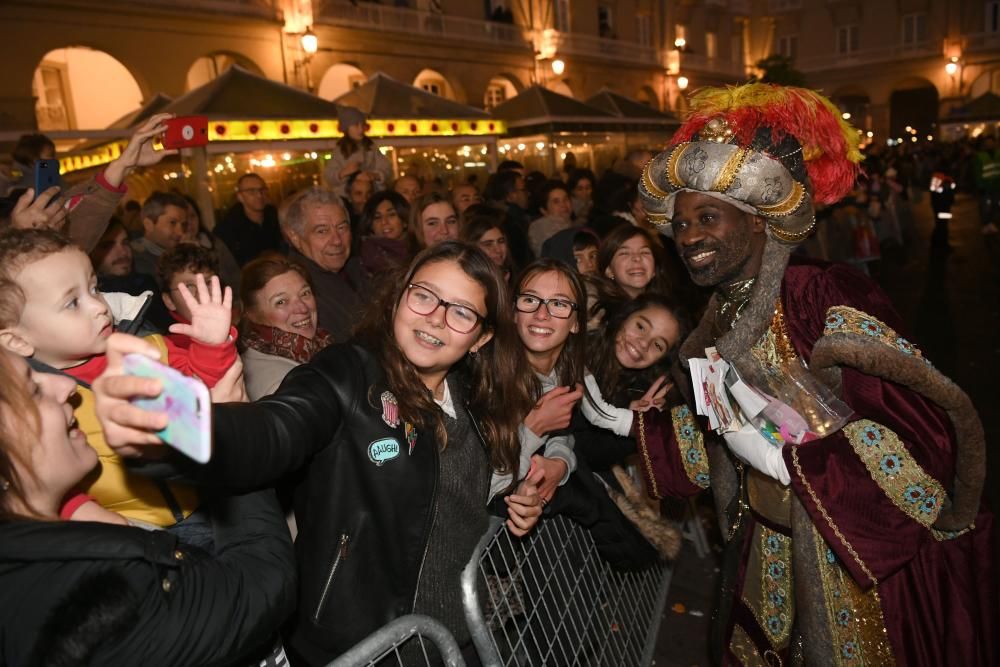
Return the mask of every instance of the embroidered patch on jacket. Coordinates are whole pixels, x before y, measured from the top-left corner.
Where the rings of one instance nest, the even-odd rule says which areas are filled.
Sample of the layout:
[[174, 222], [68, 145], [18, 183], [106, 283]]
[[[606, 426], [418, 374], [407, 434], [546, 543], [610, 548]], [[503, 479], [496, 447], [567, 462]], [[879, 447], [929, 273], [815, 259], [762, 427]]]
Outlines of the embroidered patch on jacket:
[[412, 455], [414, 450], [417, 438], [417, 432], [414, 426], [408, 422], [404, 422], [404, 426], [405, 438], [408, 444], [408, 454]]
[[844, 426], [844, 433], [856, 453], [865, 465], [873, 479], [896, 506], [910, 517], [928, 528], [936, 521], [945, 497], [943, 487], [922, 469], [893, 431], [871, 420], [859, 420]]
[[905, 338], [899, 335], [890, 327], [878, 319], [858, 310], [845, 306], [836, 306], [828, 309], [825, 324], [824, 335], [829, 335], [837, 333], [850, 333], [867, 336], [887, 346], [905, 354], [922, 359], [929, 364], [930, 362], [924, 358], [920, 350]]
[[399, 413], [398, 402], [395, 396], [390, 391], [386, 391], [381, 394], [382, 414], [382, 418], [386, 425], [394, 429], [398, 427], [399, 423]]
[[753, 546], [746, 567], [745, 579], [742, 585], [741, 601], [750, 610], [767, 639], [769, 646], [761, 646], [762, 651], [770, 648], [781, 652], [789, 645], [795, 614], [795, 605], [792, 564], [792, 538], [762, 525], [756, 524], [751, 538]]
[[368, 450], [368, 455], [370, 460], [378, 466], [382, 465], [386, 462], [399, 457], [401, 448], [399, 441], [394, 438], [383, 438], [369, 443]]
[[681, 459], [687, 476], [692, 483], [702, 488], [708, 488], [710, 481], [708, 460], [704, 445], [702, 433], [689, 408], [685, 405], [674, 407], [671, 411], [671, 417]]

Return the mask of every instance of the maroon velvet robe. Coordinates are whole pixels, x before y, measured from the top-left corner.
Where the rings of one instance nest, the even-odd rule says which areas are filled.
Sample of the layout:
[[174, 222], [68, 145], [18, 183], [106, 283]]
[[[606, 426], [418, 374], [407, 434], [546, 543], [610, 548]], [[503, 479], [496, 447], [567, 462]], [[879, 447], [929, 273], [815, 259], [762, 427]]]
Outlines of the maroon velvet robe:
[[[907, 388], [842, 367], [842, 398], [856, 413], [845, 428], [821, 440], [782, 448], [791, 479], [791, 490], [801, 515], [788, 526], [775, 525], [766, 514], [749, 507], [741, 561], [726, 639], [725, 659], [728, 664], [754, 664], [777, 645], [767, 639], [782, 636], [783, 648], [771, 651], [786, 664], [797, 655], [826, 664], [880, 664], [894, 660], [897, 665], [995, 665], [1000, 661], [996, 639], [1000, 619], [992, 540], [992, 515], [982, 508], [972, 528], [956, 535], [931, 528], [954, 476], [955, 440], [949, 417], [935, 404]], [[900, 335], [901, 322], [884, 293], [869, 279], [844, 266], [793, 261], [785, 272], [781, 293], [786, 331], [797, 355], [808, 363], [814, 344], [827, 332], [850, 331], [863, 333], [909, 354], [921, 353]], [[645, 415], [640, 443], [651, 491], [660, 495], [693, 495], [717, 479], [733, 478], [732, 471], [709, 470], [709, 465], [731, 465], [731, 458], [706, 446], [689, 411], [682, 407], [661, 415]], [[801, 648], [789, 645], [793, 625], [802, 639]]]

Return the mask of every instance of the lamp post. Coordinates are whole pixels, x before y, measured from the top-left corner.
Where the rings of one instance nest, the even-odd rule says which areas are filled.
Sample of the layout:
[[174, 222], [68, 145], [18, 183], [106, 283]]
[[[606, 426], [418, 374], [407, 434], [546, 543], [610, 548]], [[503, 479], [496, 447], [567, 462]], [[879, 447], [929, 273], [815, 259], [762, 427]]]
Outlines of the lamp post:
[[311, 26], [307, 26], [305, 31], [299, 34], [299, 45], [301, 52], [301, 56], [295, 59], [295, 69], [297, 74], [299, 70], [304, 71], [306, 89], [311, 93], [315, 92], [313, 83], [311, 77], [311, 71], [310, 64], [313, 57], [320, 49], [317, 35], [312, 31]]
[[951, 77], [954, 91], [956, 97], [962, 97], [962, 93], [964, 68], [964, 64], [962, 60], [959, 56], [952, 56], [946, 64], [945, 69], [946, 73]]

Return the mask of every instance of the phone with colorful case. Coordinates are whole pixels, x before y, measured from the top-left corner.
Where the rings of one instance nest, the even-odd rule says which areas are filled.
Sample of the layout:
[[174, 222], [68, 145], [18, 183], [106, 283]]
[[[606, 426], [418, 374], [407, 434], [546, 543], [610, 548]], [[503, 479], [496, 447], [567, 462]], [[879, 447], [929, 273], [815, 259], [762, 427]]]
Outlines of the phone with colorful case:
[[205, 463], [211, 459], [211, 399], [208, 389], [200, 380], [186, 376], [172, 368], [140, 354], [128, 354], [124, 359], [124, 372], [129, 375], [157, 379], [161, 381], [163, 389], [160, 395], [154, 398], [135, 398], [132, 403], [146, 410], [167, 412], [168, 426], [157, 434], [164, 442], [198, 462]]

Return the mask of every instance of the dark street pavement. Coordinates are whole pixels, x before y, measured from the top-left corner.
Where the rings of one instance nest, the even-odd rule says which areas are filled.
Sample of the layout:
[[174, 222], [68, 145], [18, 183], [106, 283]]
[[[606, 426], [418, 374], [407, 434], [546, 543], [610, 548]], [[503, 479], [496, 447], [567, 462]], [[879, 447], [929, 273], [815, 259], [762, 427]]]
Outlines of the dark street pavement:
[[[949, 250], [931, 249], [930, 240], [934, 225], [927, 195], [920, 192], [924, 196], [911, 204], [914, 223], [907, 248], [884, 248], [882, 260], [871, 266], [871, 273], [887, 291], [909, 328], [903, 335], [915, 342], [936, 366], [969, 393], [983, 420], [989, 449], [1000, 442], [1000, 411], [998, 407], [1000, 370], [1000, 235], [985, 237], [981, 234], [976, 202], [973, 197], [960, 197], [953, 210]], [[709, 666], [707, 636], [716, 585], [718, 547], [709, 558], [699, 559], [691, 543], [687, 541], [675, 568], [653, 660], [658, 667]], [[988, 451], [986, 495], [992, 507], [1000, 507], [1000, 451]], [[702, 501], [705, 527], [713, 544], [718, 544], [719, 536], [707, 495]]]

